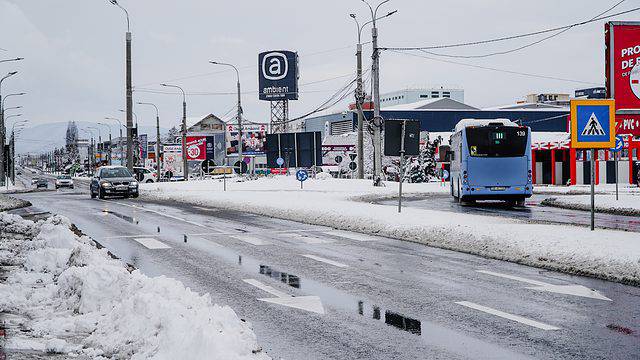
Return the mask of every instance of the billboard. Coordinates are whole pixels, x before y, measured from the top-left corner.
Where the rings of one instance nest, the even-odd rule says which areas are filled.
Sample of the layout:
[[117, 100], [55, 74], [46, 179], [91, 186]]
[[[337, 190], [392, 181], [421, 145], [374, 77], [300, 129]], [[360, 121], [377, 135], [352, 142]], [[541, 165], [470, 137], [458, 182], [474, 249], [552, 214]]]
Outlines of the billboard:
[[[248, 124], [242, 126], [243, 133], [242, 137], [243, 143], [243, 155], [250, 155], [265, 154], [265, 146], [267, 131], [267, 124]], [[226, 146], [228, 155], [233, 155], [238, 153], [238, 129], [237, 125], [228, 124], [226, 127]]]
[[605, 63], [607, 98], [615, 99], [616, 115], [616, 129], [618, 133], [640, 136], [640, 22], [610, 22], [605, 24], [605, 36], [606, 52]]
[[261, 100], [273, 101], [284, 100], [298, 100], [298, 55], [296, 52], [281, 50], [279, 51], [271, 51], [263, 52], [258, 55], [259, 98]]
[[194, 160], [198, 160], [202, 161], [207, 159], [206, 138], [205, 136], [186, 136], [186, 144], [187, 160], [191, 161]]
[[267, 135], [267, 140], [265, 146], [267, 157], [267, 167], [272, 168], [277, 168], [281, 166], [278, 163], [278, 158], [284, 159], [283, 166], [287, 168], [310, 168], [314, 166], [322, 166], [323, 164], [321, 132], [304, 132], [302, 133], [287, 133], [271, 134]]

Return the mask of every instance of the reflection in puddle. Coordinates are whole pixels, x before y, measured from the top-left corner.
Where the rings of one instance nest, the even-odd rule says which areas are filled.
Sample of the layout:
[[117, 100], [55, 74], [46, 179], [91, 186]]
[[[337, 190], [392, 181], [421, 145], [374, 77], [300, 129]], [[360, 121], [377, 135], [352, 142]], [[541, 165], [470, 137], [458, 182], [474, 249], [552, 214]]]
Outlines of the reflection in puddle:
[[300, 289], [301, 285], [301, 281], [298, 276], [278, 271], [273, 269], [269, 266], [265, 265], [260, 265], [259, 269], [259, 273], [268, 276], [277, 280], [292, 287]]

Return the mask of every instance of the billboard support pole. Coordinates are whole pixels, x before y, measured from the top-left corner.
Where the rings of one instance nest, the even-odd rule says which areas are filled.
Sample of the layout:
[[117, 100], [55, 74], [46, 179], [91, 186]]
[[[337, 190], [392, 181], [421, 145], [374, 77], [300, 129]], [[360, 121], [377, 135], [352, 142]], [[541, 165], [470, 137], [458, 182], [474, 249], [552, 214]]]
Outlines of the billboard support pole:
[[596, 155], [595, 149], [591, 148], [591, 160], [590, 162], [591, 174], [590, 178], [591, 182], [591, 187], [590, 185], [591, 191], [591, 210], [590, 227], [591, 231], [594, 231], [595, 213], [595, 157], [595, 153]]

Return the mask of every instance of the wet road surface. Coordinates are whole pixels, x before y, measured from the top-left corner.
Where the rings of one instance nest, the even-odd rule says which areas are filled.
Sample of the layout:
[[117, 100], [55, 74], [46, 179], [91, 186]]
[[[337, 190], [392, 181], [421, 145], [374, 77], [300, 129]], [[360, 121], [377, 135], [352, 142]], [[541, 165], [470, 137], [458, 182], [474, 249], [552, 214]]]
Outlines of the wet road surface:
[[[152, 203], [139, 199], [90, 200], [87, 190], [77, 189], [17, 195], [35, 205], [21, 212], [39, 213], [50, 212], [67, 216], [85, 233], [101, 243], [117, 256], [151, 276], [164, 275], [178, 279], [199, 293], [210, 293], [214, 302], [231, 306], [240, 317], [252, 323], [260, 344], [273, 358], [298, 359], [571, 359], [640, 358], [640, 288], [587, 278], [567, 275], [391, 239], [370, 236], [243, 213], [166, 202]], [[532, 284], [582, 285], [611, 300], [585, 297], [531, 289]]]
[[[586, 211], [572, 210], [538, 205], [546, 198], [551, 198], [555, 195], [535, 195], [527, 200], [525, 208], [513, 208], [500, 201], [480, 201], [474, 204], [463, 206], [459, 204], [448, 194], [435, 194], [418, 197], [403, 197], [402, 205], [407, 207], [481, 215], [507, 217], [535, 223], [547, 223], [564, 224], [589, 227], [590, 223], [590, 213]], [[640, 232], [640, 217], [595, 213], [595, 219], [596, 227], [610, 229], [636, 232]], [[382, 205], [397, 206], [397, 198], [375, 202]]]

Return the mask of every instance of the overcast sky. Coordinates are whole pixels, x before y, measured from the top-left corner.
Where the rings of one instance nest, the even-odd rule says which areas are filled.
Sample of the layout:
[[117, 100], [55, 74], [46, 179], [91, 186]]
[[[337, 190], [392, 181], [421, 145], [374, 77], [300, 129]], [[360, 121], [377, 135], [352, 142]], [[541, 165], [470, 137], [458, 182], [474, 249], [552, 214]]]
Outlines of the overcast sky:
[[[285, 49], [300, 52], [301, 99], [290, 104], [290, 114], [292, 118], [314, 108], [347, 82], [355, 71], [356, 29], [348, 13], [355, 13], [363, 20], [371, 16], [365, 4], [357, 0], [278, 0], [228, 1], [206, 0], [119, 0], [130, 12], [133, 37], [133, 65], [134, 101], [157, 102], [164, 127], [176, 125], [181, 113], [181, 98], [176, 94], [160, 94], [144, 92], [150, 90], [168, 91], [159, 83], [170, 82], [183, 86], [189, 93], [235, 92], [235, 72], [208, 64], [209, 59], [230, 62], [240, 67], [245, 118], [265, 123], [269, 118], [269, 103], [257, 100], [257, 54], [264, 50]], [[0, 49], [0, 59], [19, 56], [27, 58], [22, 63], [0, 63], [0, 73], [18, 69], [21, 73], [3, 84], [3, 94], [25, 91], [30, 95], [8, 99], [7, 106], [22, 105], [24, 116], [34, 124], [72, 120], [100, 122], [105, 116], [123, 116], [117, 111], [124, 108], [124, 39], [126, 28], [124, 13], [106, 0], [0, 0]], [[386, 12], [397, 9], [398, 13], [379, 22], [380, 46], [424, 46], [476, 40], [539, 30], [588, 19], [612, 6], [618, 0], [532, 1], [495, 0], [451, 0], [445, 1], [393, 0], [381, 8]], [[381, 91], [437, 85], [462, 87], [465, 91], [465, 102], [474, 106], [485, 107], [512, 103], [533, 92], [572, 92], [577, 88], [593, 86], [585, 83], [535, 78], [447, 63], [385, 51], [381, 61]], [[515, 53], [481, 59], [453, 59], [458, 62], [598, 84], [604, 82], [604, 60], [603, 21], [576, 28], [540, 44]], [[235, 95], [193, 95], [188, 96], [188, 117], [209, 114], [224, 115], [235, 105]], [[534, 39], [524, 40], [448, 52], [454, 54], [476, 54], [512, 48]], [[154, 124], [152, 109], [135, 106], [143, 124]], [[612, 12], [616, 12], [639, 6], [639, 0], [628, 0]], [[365, 66], [370, 66], [371, 44], [366, 44]], [[615, 19], [620, 20], [638, 20], [638, 12]], [[364, 39], [371, 40], [368, 28], [363, 33]]]

